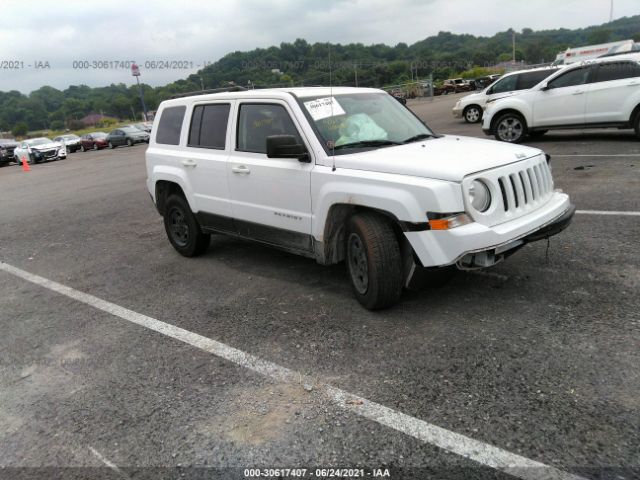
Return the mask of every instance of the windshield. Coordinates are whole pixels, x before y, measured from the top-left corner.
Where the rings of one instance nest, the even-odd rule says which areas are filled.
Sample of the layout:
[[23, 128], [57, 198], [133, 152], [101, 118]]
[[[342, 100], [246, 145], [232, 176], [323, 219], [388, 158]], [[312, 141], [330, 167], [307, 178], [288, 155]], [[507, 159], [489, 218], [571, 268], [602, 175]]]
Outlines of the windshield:
[[96, 132], [89, 134], [94, 138], [104, 138], [108, 135], [106, 133], [102, 132]]
[[124, 126], [126, 127], [122, 127], [119, 129], [126, 133], [140, 133], [140, 130], [137, 128], [130, 126]]
[[65, 140], [73, 140], [79, 138], [78, 136], [74, 135], [65, 135], [60, 138], [63, 138]]
[[31, 146], [41, 145], [49, 143], [52, 143], [52, 140], [48, 138], [42, 137], [40, 138], [33, 139], [27, 141], [27, 144]]
[[335, 154], [348, 153], [350, 148], [377, 148], [410, 142], [434, 136], [433, 132], [406, 108], [388, 93], [371, 93], [338, 94], [332, 97], [317, 97], [303, 98], [302, 103], [314, 124], [320, 141], [327, 150], [334, 150]]

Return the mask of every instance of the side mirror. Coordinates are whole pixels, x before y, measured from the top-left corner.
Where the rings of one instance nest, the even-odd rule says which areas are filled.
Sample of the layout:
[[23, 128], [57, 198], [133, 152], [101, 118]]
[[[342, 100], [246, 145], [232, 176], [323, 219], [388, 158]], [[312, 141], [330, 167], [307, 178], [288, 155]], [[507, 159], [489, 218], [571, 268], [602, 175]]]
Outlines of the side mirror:
[[490, 88], [485, 92], [486, 95], [490, 95], [493, 94], [493, 90], [494, 89]]
[[295, 136], [291, 135], [270, 135], [266, 139], [267, 158], [295, 158], [304, 163], [310, 163], [311, 160], [306, 148], [303, 144], [298, 144]]
[[543, 91], [547, 91], [551, 89], [551, 87], [547, 84], [546, 84], [542, 86], [540, 90]]

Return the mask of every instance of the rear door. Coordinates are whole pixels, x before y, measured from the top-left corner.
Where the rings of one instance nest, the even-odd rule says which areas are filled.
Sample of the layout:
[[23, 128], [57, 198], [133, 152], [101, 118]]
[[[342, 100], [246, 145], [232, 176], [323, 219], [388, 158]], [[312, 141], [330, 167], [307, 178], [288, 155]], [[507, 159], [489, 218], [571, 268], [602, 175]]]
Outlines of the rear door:
[[533, 112], [532, 127], [549, 126], [577, 126], [584, 125], [585, 119], [587, 85], [591, 71], [590, 65], [572, 69], [550, 80], [547, 85], [547, 89], [534, 91], [532, 108]]
[[231, 148], [230, 131], [231, 112], [235, 101], [231, 100], [220, 100], [203, 102], [193, 104], [190, 111], [191, 115], [187, 135], [186, 146], [182, 152], [181, 165], [185, 172], [193, 189], [193, 206], [202, 225], [220, 230], [233, 231], [232, 217], [226, 167]]
[[626, 103], [628, 98], [634, 90], [640, 89], [640, 63], [628, 61], [617, 61], [597, 64], [594, 74], [588, 88], [586, 114], [586, 122], [592, 124], [620, 122], [625, 122], [629, 120], [629, 113]]
[[228, 163], [228, 176], [235, 224], [240, 234], [269, 243], [307, 252], [312, 249], [311, 230], [311, 202], [310, 187], [311, 173], [314, 163], [305, 163], [293, 158], [268, 158], [266, 154], [266, 138], [271, 135], [293, 135], [311, 151], [301, 132], [300, 127], [286, 102], [278, 100], [250, 100], [238, 102], [234, 125], [235, 148]]

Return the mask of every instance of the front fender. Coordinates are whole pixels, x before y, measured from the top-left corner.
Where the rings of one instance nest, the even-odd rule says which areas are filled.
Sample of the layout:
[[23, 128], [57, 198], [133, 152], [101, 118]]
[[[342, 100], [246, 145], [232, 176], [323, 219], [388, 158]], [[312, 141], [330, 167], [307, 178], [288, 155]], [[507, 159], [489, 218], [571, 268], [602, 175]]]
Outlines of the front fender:
[[390, 214], [400, 221], [420, 224], [427, 222], [427, 212], [457, 212], [464, 211], [463, 201], [460, 184], [452, 182], [400, 175], [338, 169], [337, 172], [315, 175], [312, 184], [313, 213], [312, 224], [312, 234], [316, 240], [323, 241], [327, 219], [333, 205], [341, 204], [372, 208]]

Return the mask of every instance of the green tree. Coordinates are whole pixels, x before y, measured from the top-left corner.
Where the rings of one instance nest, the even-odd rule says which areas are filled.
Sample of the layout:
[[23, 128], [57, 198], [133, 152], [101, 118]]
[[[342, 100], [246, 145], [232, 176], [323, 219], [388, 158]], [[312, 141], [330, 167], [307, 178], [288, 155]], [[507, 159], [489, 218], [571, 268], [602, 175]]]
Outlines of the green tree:
[[25, 135], [29, 132], [26, 122], [19, 122], [13, 127], [12, 132], [13, 136], [16, 137], [20, 137]]

